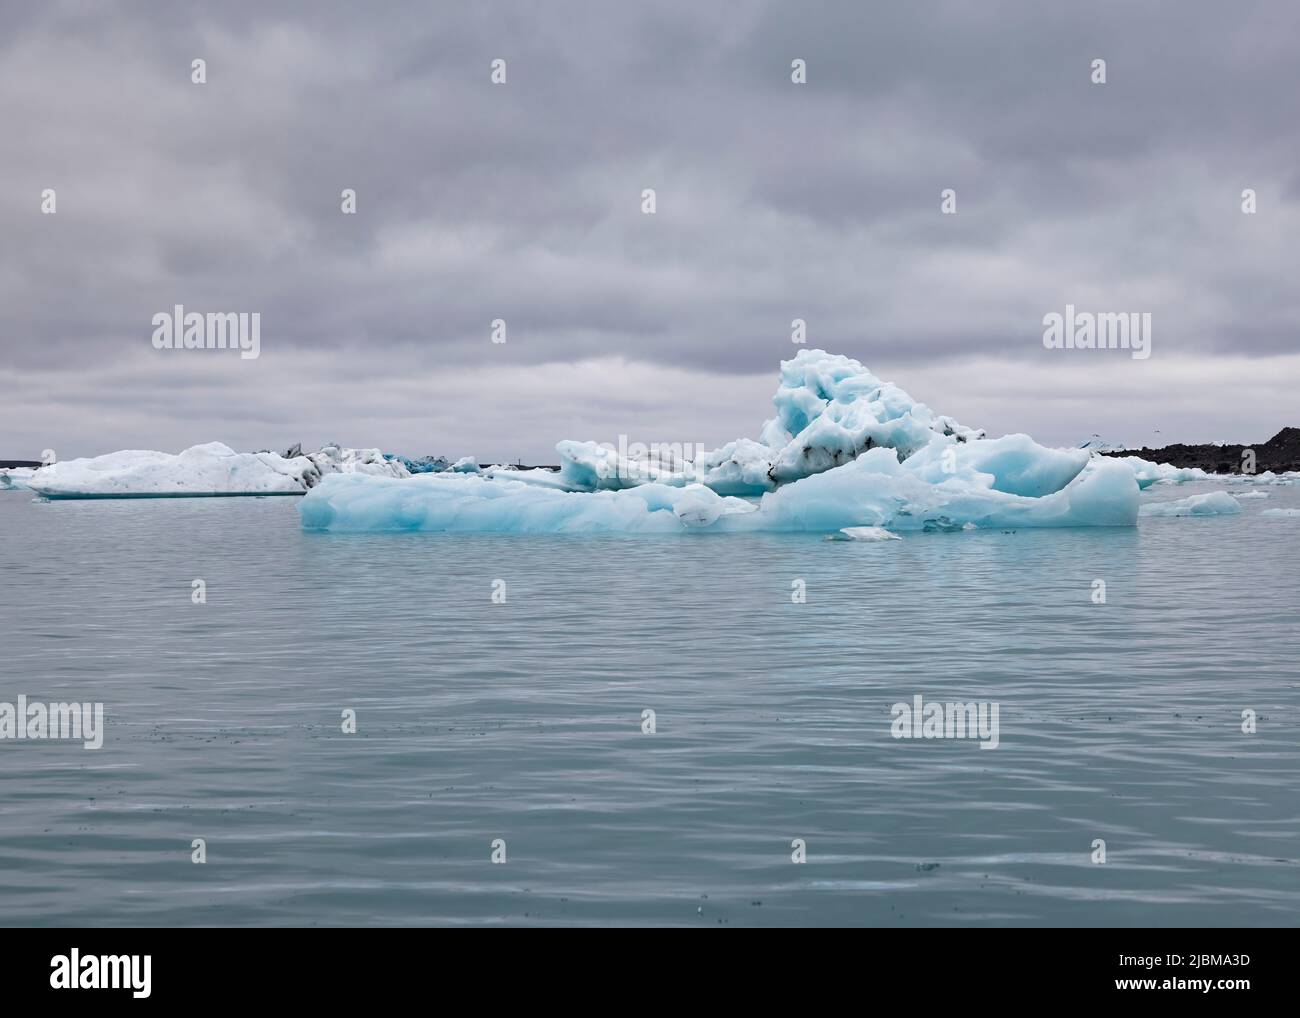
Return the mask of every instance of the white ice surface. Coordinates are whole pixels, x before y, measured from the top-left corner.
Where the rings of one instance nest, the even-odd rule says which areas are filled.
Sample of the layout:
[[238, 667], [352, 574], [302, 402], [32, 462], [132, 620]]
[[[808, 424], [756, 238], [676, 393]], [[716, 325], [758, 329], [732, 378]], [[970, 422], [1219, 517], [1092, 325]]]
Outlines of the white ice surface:
[[17, 467], [0, 469], [0, 490], [9, 490], [24, 489], [28, 487], [28, 483], [35, 472], [35, 468], [25, 467]]
[[1115, 457], [1118, 462], [1126, 463], [1132, 470], [1141, 488], [1145, 489], [1157, 483], [1179, 484], [1199, 480], [1212, 479], [1214, 476], [1199, 468], [1178, 468], [1166, 463], [1155, 463], [1135, 456]]
[[900, 536], [882, 527], [844, 527], [834, 535], [827, 535], [838, 539], [863, 542], [875, 542], [895, 540], [901, 540]]
[[[557, 445], [563, 482], [573, 491], [620, 490], [647, 483], [681, 486], [699, 482], [722, 495], [755, 495], [845, 464], [871, 448], [894, 449], [902, 460], [940, 439], [953, 444], [971, 442], [984, 436], [983, 431], [962, 426], [950, 417], [936, 414], [892, 383], [882, 381], [854, 359], [817, 350], [801, 350], [792, 360], [782, 362], [779, 385], [772, 401], [778, 415], [763, 424], [757, 441], [743, 437], [693, 459], [681, 446], [649, 444], [645, 455], [632, 458], [609, 446], [591, 442], [562, 441]], [[1072, 450], [1080, 456], [1075, 472], [1089, 456], [1086, 450]]]
[[1223, 491], [1194, 495], [1178, 500], [1142, 504], [1140, 511], [1140, 516], [1196, 516], [1229, 515], [1241, 512], [1241, 507], [1233, 496]]
[[395, 478], [410, 476], [402, 464], [385, 460], [379, 450], [357, 450], [328, 446], [316, 453], [287, 459], [275, 453], [237, 453], [220, 442], [195, 446], [176, 454], [142, 450], [125, 450], [97, 457], [63, 461], [38, 469], [26, 483], [34, 492], [49, 498], [143, 497], [302, 494], [319, 482], [322, 476], [341, 474]]

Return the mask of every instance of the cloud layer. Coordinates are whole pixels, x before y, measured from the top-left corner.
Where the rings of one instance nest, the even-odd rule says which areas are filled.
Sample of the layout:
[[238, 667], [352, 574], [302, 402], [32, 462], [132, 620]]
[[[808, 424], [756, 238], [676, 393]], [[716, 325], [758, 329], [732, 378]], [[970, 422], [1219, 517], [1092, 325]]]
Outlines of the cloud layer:
[[[399, 450], [547, 461], [560, 437], [715, 442], [756, 431], [795, 317], [808, 321], [809, 344], [852, 355], [942, 411], [995, 431], [1026, 430], [1047, 441], [1074, 442], [1098, 431], [1113, 439], [1261, 440], [1295, 419], [1300, 146], [1293, 127], [1300, 9], [1289, 2], [1047, 5], [1027, 3], [501, 3], [271, 4], [235, 1], [218, 5], [5, 3], [0, 56], [0, 388], [0, 456], [81, 455], [127, 446], [171, 449], [214, 437], [246, 449], [332, 439]], [[261, 312], [263, 357], [245, 363], [223, 352], [156, 352], [149, 344], [152, 314], [180, 303], [193, 310]], [[1152, 312], [1154, 356], [1044, 350], [1042, 316], [1069, 303], [1091, 310]], [[340, 214], [341, 189], [357, 190], [357, 215]], [[507, 320], [508, 343], [489, 342], [489, 322]], [[942, 189], [957, 191], [957, 215], [940, 214]], [[1257, 191], [1258, 214], [1241, 214], [1242, 189]], [[491, 84], [490, 62], [507, 60], [507, 84]], [[807, 61], [807, 85], [790, 82], [792, 59]], [[642, 189], [656, 189], [657, 214], [641, 214]], [[192, 59], [207, 61], [207, 84], [190, 82]], [[58, 213], [40, 214], [45, 188], [57, 190]], [[1093, 59], [1107, 60], [1107, 84], [1090, 82]]]

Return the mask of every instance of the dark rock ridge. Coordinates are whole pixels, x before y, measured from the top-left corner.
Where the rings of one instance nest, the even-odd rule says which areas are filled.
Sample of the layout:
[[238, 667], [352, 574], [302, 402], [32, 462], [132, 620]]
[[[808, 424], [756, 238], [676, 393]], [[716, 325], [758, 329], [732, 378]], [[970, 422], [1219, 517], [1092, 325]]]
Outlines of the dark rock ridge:
[[1120, 456], [1137, 456], [1156, 463], [1165, 463], [1182, 468], [1199, 468], [1211, 473], [1242, 473], [1243, 451], [1253, 449], [1256, 456], [1254, 473], [1292, 471], [1300, 470], [1300, 428], [1285, 427], [1265, 443], [1252, 445], [1176, 444], [1156, 449], [1144, 447], [1140, 449], [1105, 452], [1101, 455]]

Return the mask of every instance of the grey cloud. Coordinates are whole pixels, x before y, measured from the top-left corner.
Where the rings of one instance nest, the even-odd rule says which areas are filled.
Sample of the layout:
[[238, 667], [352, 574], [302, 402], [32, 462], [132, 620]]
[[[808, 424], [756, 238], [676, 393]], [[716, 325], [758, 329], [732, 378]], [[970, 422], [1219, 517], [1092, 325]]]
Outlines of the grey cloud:
[[[775, 371], [795, 316], [809, 320], [810, 342], [879, 364], [954, 366], [974, 354], [1033, 372], [1041, 362], [1041, 316], [1066, 304], [1154, 312], [1161, 355], [1273, 357], [1296, 350], [1297, 139], [1289, 124], [1300, 75], [1291, 50], [1300, 11], [1282, 0], [1249, 4], [819, 3], [658, 4], [524, 3], [267, 4], [238, 0], [220, 4], [2, 4], [0, 55], [0, 235], [0, 343], [6, 369], [59, 378], [77, 392], [147, 349], [151, 314], [180, 302], [193, 309], [262, 311], [266, 357], [330, 357], [340, 402], [359, 405], [347, 388], [385, 363], [394, 376], [560, 366], [606, 357], [746, 379]], [[246, 442], [308, 414], [284, 404], [283, 375], [214, 372], [188, 405], [140, 385], [129, 392], [165, 418], [188, 412], [206, 421], [237, 405]], [[25, 404], [24, 435], [56, 430], [89, 447], [102, 439], [89, 410]], [[394, 385], [392, 435], [424, 412], [417, 395]], [[562, 408], [536, 409], [548, 442], [569, 435]], [[464, 400], [500, 400], [502, 416], [529, 392], [465, 393]], [[311, 399], [328, 395], [330, 373], [314, 359]], [[1239, 214], [1241, 188], [1259, 189], [1260, 215]], [[488, 344], [489, 321], [510, 321], [508, 347]], [[58, 188], [59, 215], [38, 214], [43, 187]], [[491, 86], [488, 63], [506, 57], [510, 84]], [[641, 188], [658, 189], [659, 214], [639, 214]], [[938, 214], [942, 188], [958, 190], [958, 216]], [[341, 188], [357, 189], [360, 214], [339, 214]], [[1109, 84], [1088, 83], [1092, 57], [1108, 60]], [[791, 58], [808, 60], [809, 84], [789, 84]], [[189, 61], [208, 60], [209, 84], [190, 85]], [[128, 397], [122, 387], [96, 395], [97, 407]]]

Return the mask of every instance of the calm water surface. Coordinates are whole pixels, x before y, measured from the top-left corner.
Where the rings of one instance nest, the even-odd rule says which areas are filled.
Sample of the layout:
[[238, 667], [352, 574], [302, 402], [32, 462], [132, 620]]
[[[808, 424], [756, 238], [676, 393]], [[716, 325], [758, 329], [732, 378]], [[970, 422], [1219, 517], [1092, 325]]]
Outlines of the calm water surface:
[[[0, 492], [0, 700], [103, 701], [107, 739], [97, 753], [70, 742], [0, 742], [0, 924], [437, 924], [1294, 925], [1300, 915], [1300, 681], [1296, 637], [1300, 520], [1261, 518], [1260, 509], [1300, 505], [1297, 488], [1273, 488], [1236, 517], [1144, 520], [1137, 529], [924, 534], [875, 545], [776, 535], [624, 538], [313, 534], [301, 532], [295, 498], [34, 503], [29, 492]], [[963, 740], [895, 741], [890, 706], [920, 693], [928, 699], [998, 702], [1001, 746], [991, 752]], [[1201, 484], [1153, 490], [1162, 500], [1222, 486]], [[791, 580], [807, 582], [807, 604], [791, 603]], [[207, 864], [191, 863], [193, 839], [206, 839]], [[1241, 733], [1244, 709], [1258, 712], [1258, 733]], [[1107, 604], [1091, 603], [1093, 579], [1106, 580]], [[790, 862], [794, 838], [807, 843], [807, 864]], [[504, 838], [508, 862], [493, 865], [490, 844]], [[191, 603], [193, 579], [206, 581], [207, 604]], [[345, 708], [356, 710], [357, 734], [340, 730]], [[656, 734], [641, 733], [644, 709], [656, 711]], [[506, 604], [491, 603], [495, 579], [506, 581]], [[1106, 841], [1107, 862], [1091, 862], [1097, 838]]]

